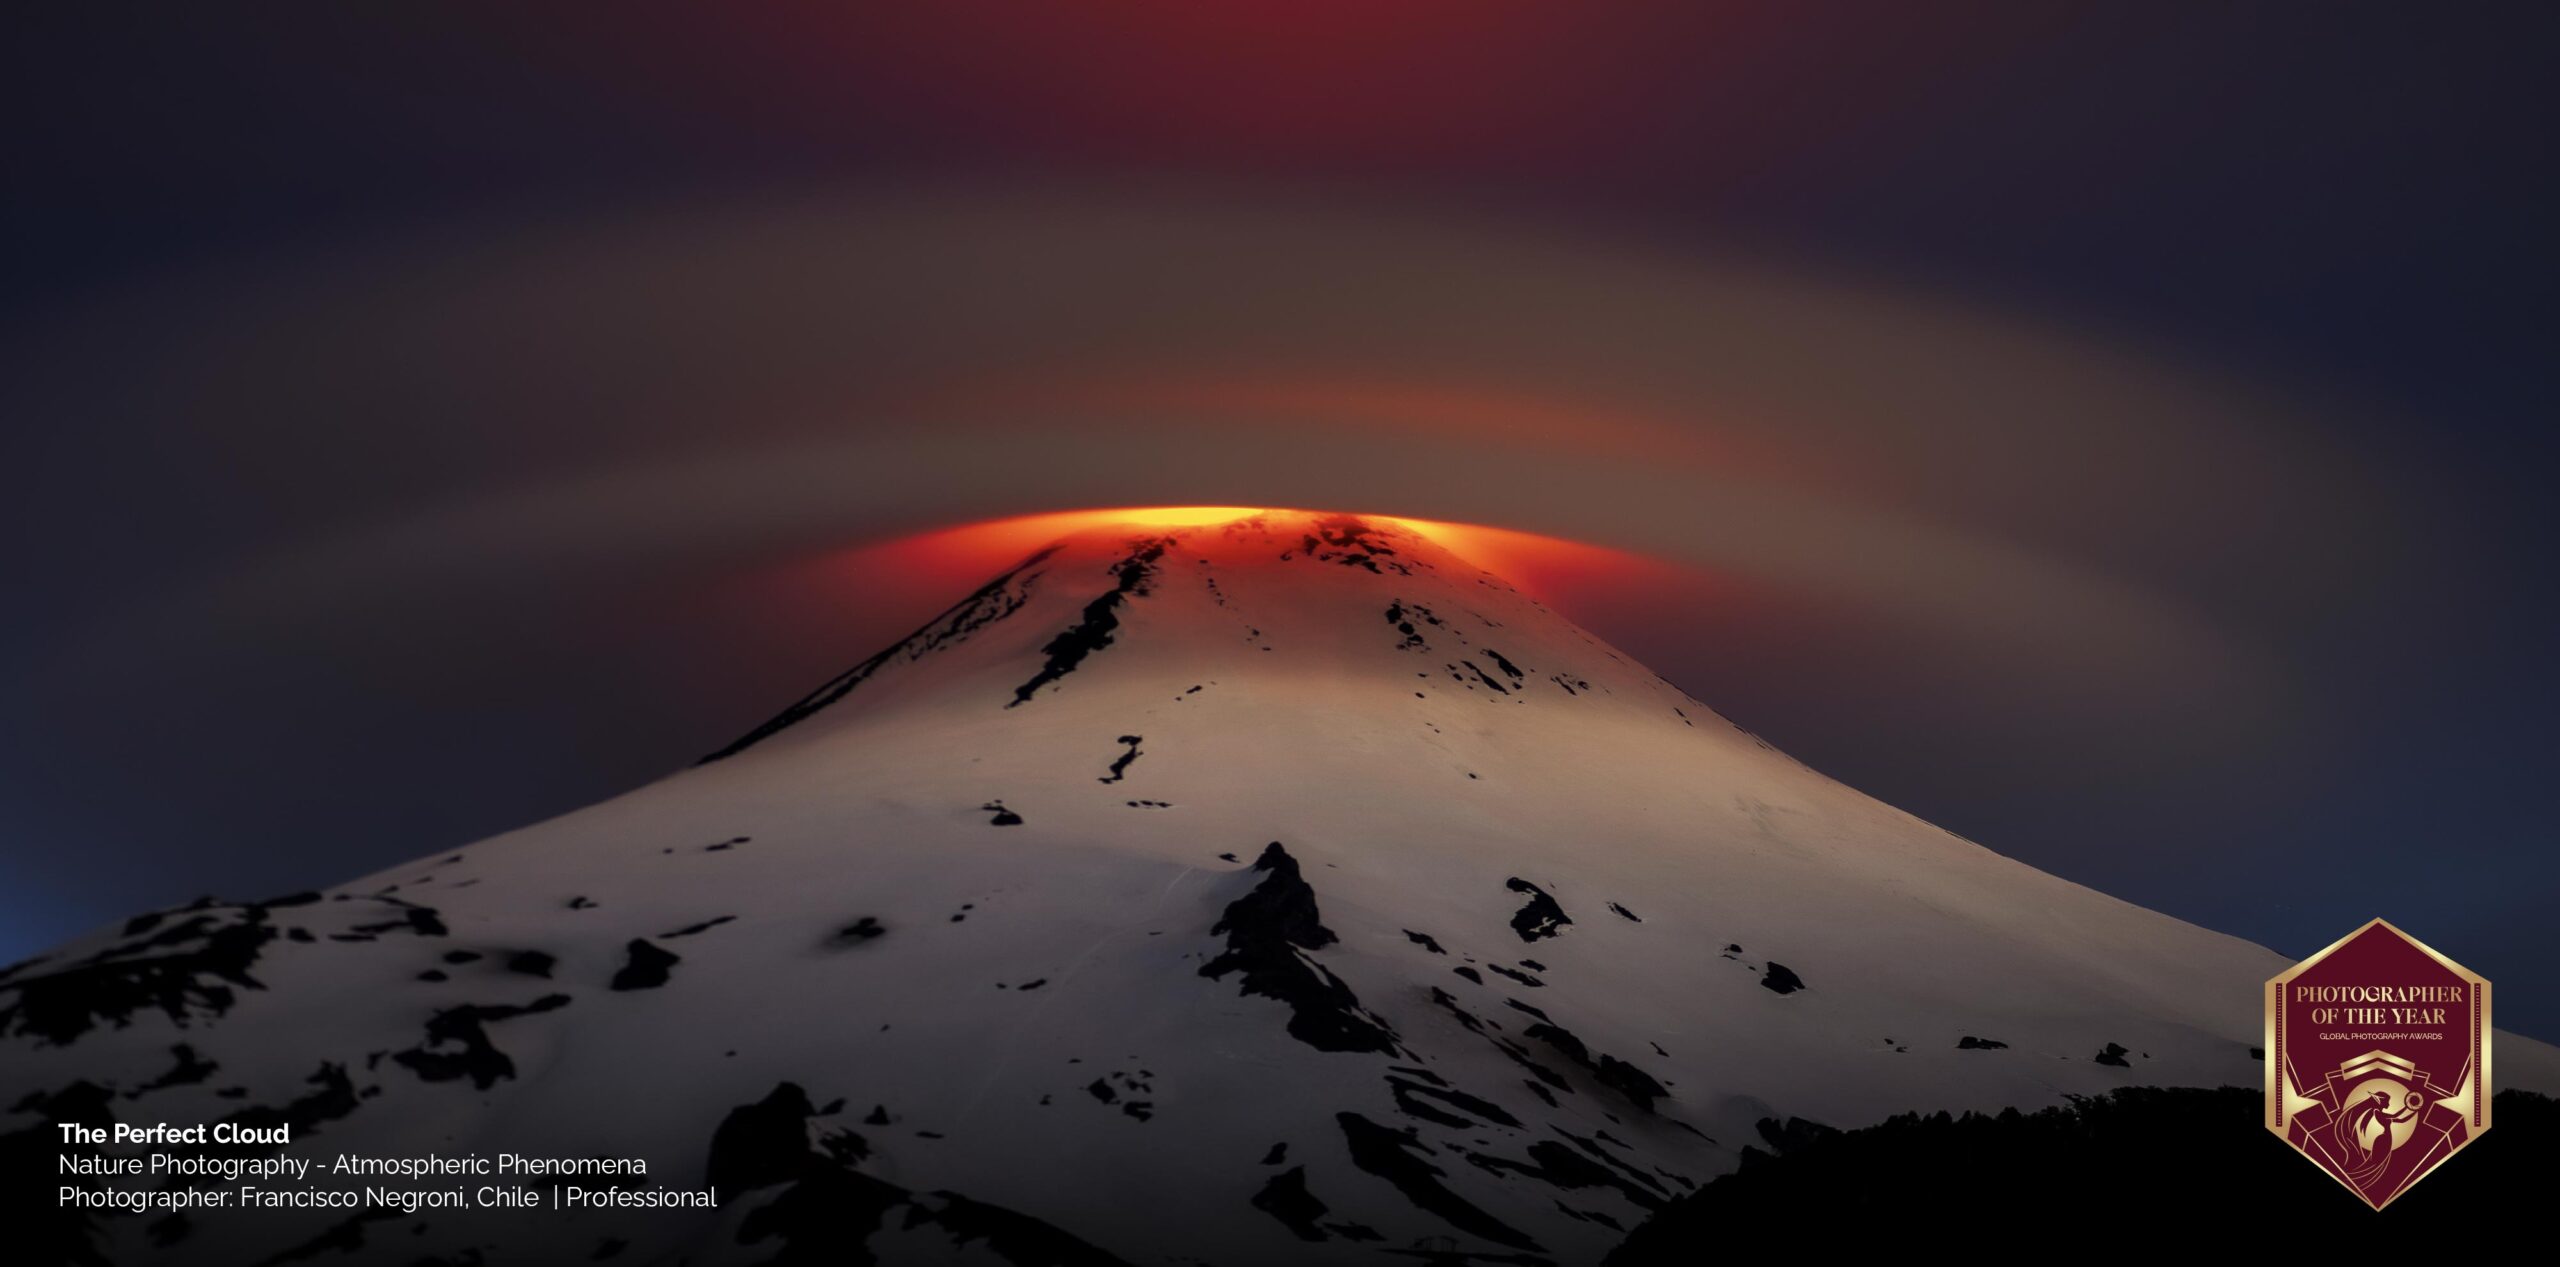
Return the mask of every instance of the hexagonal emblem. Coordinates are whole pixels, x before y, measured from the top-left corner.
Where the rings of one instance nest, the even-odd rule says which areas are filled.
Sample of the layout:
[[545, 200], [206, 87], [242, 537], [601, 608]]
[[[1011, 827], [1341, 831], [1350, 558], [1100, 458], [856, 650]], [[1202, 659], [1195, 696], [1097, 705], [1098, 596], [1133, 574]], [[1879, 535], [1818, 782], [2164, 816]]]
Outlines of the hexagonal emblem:
[[2490, 983], [2381, 919], [2376, 919], [2268, 982], [2266, 1020], [2266, 1121], [2269, 1128], [2377, 1211], [2491, 1127]]

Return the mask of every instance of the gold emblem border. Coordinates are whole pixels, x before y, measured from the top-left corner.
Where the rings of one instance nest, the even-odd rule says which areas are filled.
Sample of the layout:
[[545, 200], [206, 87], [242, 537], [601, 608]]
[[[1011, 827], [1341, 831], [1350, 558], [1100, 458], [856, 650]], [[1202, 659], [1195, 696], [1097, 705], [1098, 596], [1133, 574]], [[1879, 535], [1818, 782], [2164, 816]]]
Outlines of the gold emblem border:
[[[2493, 1026], [2491, 1018], [2492, 990], [2490, 982], [2386, 920], [2377, 916], [2269, 980], [2265, 987], [2265, 1027], [2264, 1124], [2281, 1142], [2377, 1212], [2422, 1182], [2491, 1128], [2495, 1089], [2491, 1077]], [[2478, 1120], [2466, 1133], [2465, 1139], [2378, 1204], [2286, 1138], [2282, 1017], [2282, 992], [2288, 983], [2376, 925], [2389, 931], [2477, 989], [2479, 1004], [2471, 1019]]]

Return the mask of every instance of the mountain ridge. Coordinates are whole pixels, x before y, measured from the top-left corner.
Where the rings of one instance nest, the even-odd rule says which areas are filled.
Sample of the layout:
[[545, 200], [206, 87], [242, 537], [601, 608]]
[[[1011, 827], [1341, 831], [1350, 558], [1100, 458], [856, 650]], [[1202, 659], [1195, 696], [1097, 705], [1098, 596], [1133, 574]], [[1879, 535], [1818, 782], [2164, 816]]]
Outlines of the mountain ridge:
[[[1096, 529], [1049, 546], [687, 770], [589, 808], [311, 895], [146, 916], [0, 974], [0, 1082], [17, 1106], [0, 1131], [91, 1104], [80, 1084], [167, 1119], [249, 1112], [305, 1123], [314, 1151], [483, 1148], [644, 1157], [673, 1184], [722, 1182], [724, 1209], [509, 1224], [529, 1258], [679, 1241], [697, 1262], [873, 1254], [881, 1260], [1367, 1261], [1414, 1254], [1594, 1261], [1636, 1221], [1733, 1166], [1765, 1118], [1858, 1125], [1917, 1108], [2029, 1108], [2136, 1084], [2255, 1085], [2259, 987], [2280, 957], [2038, 872], [1841, 786], [1770, 747], [1529, 597], [1408, 528], [1358, 517], [1273, 512], [1203, 527]], [[328, 1219], [212, 1222], [160, 1249], [124, 1223], [90, 1229], [136, 1261], [221, 1261], [338, 1234]], [[486, 1240], [465, 1217], [404, 1221], [399, 1252], [461, 1254]], [[2500, 1036], [2503, 1084], [2549, 1076], [2549, 1048]]]

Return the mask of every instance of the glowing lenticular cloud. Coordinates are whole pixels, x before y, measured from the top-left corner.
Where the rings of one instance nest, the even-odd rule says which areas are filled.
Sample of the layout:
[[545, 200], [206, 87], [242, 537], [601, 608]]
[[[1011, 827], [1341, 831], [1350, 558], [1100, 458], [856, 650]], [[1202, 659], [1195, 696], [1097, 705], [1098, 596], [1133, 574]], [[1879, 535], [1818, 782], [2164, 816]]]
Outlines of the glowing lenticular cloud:
[[810, 653], [810, 662], [869, 653], [901, 637], [959, 597], [1062, 537], [1091, 530], [1124, 530], [1134, 535], [1188, 528], [1209, 528], [1265, 513], [1344, 513], [1415, 532], [1566, 615], [1619, 621], [1632, 613], [1674, 622], [1709, 610], [1730, 612], [1732, 595], [1724, 579], [1708, 572], [1605, 547], [1495, 527], [1372, 513], [1236, 506], [1103, 508], [1050, 512], [942, 527], [882, 541], [828, 550], [758, 571], [746, 588], [759, 593], [793, 595], [794, 624], [824, 628], [828, 651]]
[[1227, 506], [1176, 506], [1117, 508], [1061, 512], [1019, 518], [1008, 522], [1020, 525], [1027, 531], [1061, 535], [1088, 527], [1110, 524], [1176, 528], [1225, 524], [1266, 512], [1271, 508]]
[[1556, 601], [1600, 587], [1644, 581], [1657, 586], [1704, 584], [1707, 578], [1679, 565], [1597, 545], [1497, 527], [1356, 511], [1327, 511], [1285, 507], [1183, 506], [1179, 507], [1122, 507], [1048, 512], [950, 526], [825, 553], [815, 568], [828, 585], [859, 584], [872, 602], [919, 609], [936, 604], [1063, 537], [1095, 529], [1152, 530], [1213, 527], [1264, 514], [1344, 514], [1409, 530], [1539, 597]]
[[[329, 510], [262, 559], [234, 560], [189, 598], [203, 625], [342, 627], [350, 610], [396, 627], [406, 604], [455, 620], [543, 601], [568, 577], [727, 575], [962, 526], [1131, 506], [1161, 525], [1258, 506], [1390, 508], [1478, 562], [1535, 587], [1539, 560], [1573, 557], [1592, 576], [1613, 556], [1805, 595], [1852, 619], [1982, 651], [2036, 708], [2095, 717], [2089, 691], [2210, 696], [2274, 676], [2246, 642], [2167, 579], [2245, 571], [2307, 603], [2350, 590], [2369, 557], [2345, 547], [2385, 521], [2366, 468], [2270, 394], [1962, 302], [1727, 260], [1415, 214], [1194, 194], [952, 188], [684, 210], [326, 262], [300, 277], [270, 268], [248, 286], [197, 285], [198, 311], [154, 296], [150, 329], [177, 332], [115, 380], [50, 381], [43, 356], [0, 385], [0, 413], [102, 421], [183, 407], [281, 449], [331, 454], [332, 487], [396, 490]], [[163, 603], [82, 648], [107, 663], [136, 659], [172, 618]], [[108, 309], [47, 332], [57, 342], [128, 339], [131, 315]]]
[[1163, 506], [1159, 507], [1118, 507], [1057, 511], [995, 520], [943, 530], [938, 536], [980, 534], [1039, 543], [1090, 529], [1123, 526], [1138, 528], [1183, 528], [1219, 526], [1262, 515], [1347, 515], [1397, 526], [1430, 538], [1463, 555], [1461, 543], [1471, 542], [1500, 554], [1499, 538], [1516, 538], [1518, 544], [1551, 539], [1479, 525], [1429, 520], [1372, 512], [1272, 506]]

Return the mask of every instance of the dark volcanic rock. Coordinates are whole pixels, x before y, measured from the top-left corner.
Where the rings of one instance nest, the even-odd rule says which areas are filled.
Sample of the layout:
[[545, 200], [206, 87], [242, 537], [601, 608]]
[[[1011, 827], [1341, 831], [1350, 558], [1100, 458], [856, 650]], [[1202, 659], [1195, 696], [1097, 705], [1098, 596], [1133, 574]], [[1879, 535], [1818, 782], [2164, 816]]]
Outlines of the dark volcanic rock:
[[1540, 1251], [1539, 1243], [1451, 1191], [1441, 1181], [1445, 1171], [1423, 1159], [1434, 1151], [1419, 1141], [1415, 1131], [1386, 1128], [1352, 1111], [1335, 1114], [1355, 1166], [1392, 1184], [1411, 1204], [1470, 1234], [1513, 1249]]
[[[1438, 1078], [1416, 1071], [1411, 1072], [1430, 1081], [1419, 1081], [1412, 1077], [1390, 1076], [1387, 1080], [1399, 1110], [1408, 1116], [1461, 1130], [1479, 1129], [1482, 1122], [1489, 1122], [1516, 1129], [1521, 1127], [1519, 1120], [1500, 1106], [1456, 1088], [1440, 1084]], [[1433, 1100], [1448, 1108], [1435, 1106]]]
[[2116, 1043], [2110, 1042], [2094, 1058], [2096, 1063], [2119, 1067], [2130, 1067], [2130, 1063], [2126, 1058], [2129, 1053], [2128, 1049]]
[[909, 1191], [859, 1171], [828, 1164], [813, 1164], [769, 1202], [754, 1209], [741, 1221], [737, 1241], [748, 1246], [778, 1240], [780, 1249], [767, 1263], [803, 1267], [843, 1264], [866, 1267], [880, 1262], [867, 1243], [882, 1227], [889, 1213], [910, 1202]]
[[1792, 993], [1806, 988], [1805, 983], [1798, 975], [1781, 964], [1772, 961], [1767, 964], [1760, 984], [1765, 988], [1780, 994]]
[[806, 1121], [817, 1112], [803, 1089], [794, 1083], [782, 1082], [760, 1102], [732, 1109], [713, 1132], [707, 1171], [708, 1182], [727, 1200], [747, 1190], [784, 1182], [799, 1175], [813, 1159]]
[[1482, 1153], [1468, 1153], [1465, 1158], [1479, 1169], [1496, 1174], [1519, 1174], [1564, 1190], [1602, 1188], [1615, 1191], [1643, 1210], [1661, 1209], [1669, 1194], [1641, 1173], [1620, 1168], [1595, 1144], [1580, 1140], [1591, 1156], [1557, 1140], [1542, 1140], [1531, 1144], [1526, 1161]]
[[441, 921], [439, 912], [434, 909], [377, 894], [374, 899], [400, 908], [398, 916], [388, 920], [350, 926], [350, 932], [368, 937], [401, 932], [424, 937], [442, 937], [448, 935], [448, 929]]
[[1397, 645], [1399, 650], [1429, 650], [1428, 643], [1418, 630], [1415, 621], [1419, 620], [1436, 626], [1442, 624], [1429, 610], [1417, 605], [1409, 610], [1400, 598], [1384, 611], [1386, 622], [1395, 627], [1401, 638]]
[[1995, 1050], [2008, 1048], [2008, 1044], [2002, 1041], [1981, 1038], [1971, 1035], [1964, 1035], [1955, 1046], [1960, 1050]]
[[1136, 735], [1120, 735], [1116, 741], [1124, 746], [1125, 750], [1116, 756], [1109, 766], [1107, 775], [1097, 780], [1105, 785], [1123, 781], [1129, 768], [1139, 756], [1143, 755], [1140, 746], [1144, 737]]
[[155, 915], [127, 924], [145, 934], [49, 971], [27, 971], [35, 965], [22, 965], [0, 982], [0, 996], [14, 996], [0, 1011], [0, 1034], [30, 1034], [56, 1045], [69, 1044], [101, 1022], [124, 1026], [137, 1011], [156, 1010], [179, 1024], [196, 1015], [220, 1016], [236, 1003], [235, 988], [264, 988], [249, 972], [278, 933], [263, 907], [199, 908], [171, 925]]
[[811, 1146], [808, 1120], [817, 1113], [799, 1085], [784, 1081], [760, 1102], [733, 1109], [713, 1132], [707, 1175], [725, 1205], [780, 1186], [780, 1192], [751, 1209], [739, 1224], [738, 1242], [745, 1245], [779, 1244], [769, 1263], [829, 1267], [875, 1264], [881, 1260], [868, 1244], [893, 1211], [903, 1210], [902, 1229], [935, 1228], [960, 1249], [980, 1242], [999, 1258], [1022, 1267], [1119, 1267], [1123, 1261], [1043, 1221], [944, 1190], [922, 1195], [854, 1168], [870, 1151], [857, 1137], [841, 1133], [825, 1148]]
[[1380, 530], [1361, 518], [1351, 515], [1332, 515], [1313, 523], [1315, 533], [1305, 536], [1301, 547], [1312, 560], [1360, 568], [1380, 576], [1388, 571], [1412, 575], [1409, 565], [1395, 559], [1397, 551], [1370, 535]]
[[1251, 1200], [1252, 1206], [1278, 1219], [1302, 1240], [1316, 1242], [1328, 1239], [1319, 1222], [1329, 1211], [1329, 1207], [1310, 1193], [1306, 1185], [1305, 1167], [1299, 1166], [1272, 1177]]
[[426, 1041], [420, 1046], [394, 1053], [392, 1058], [428, 1082], [468, 1078], [476, 1088], [484, 1089], [515, 1075], [514, 1062], [489, 1040], [484, 1025], [520, 1016], [550, 1012], [569, 1005], [570, 996], [552, 993], [526, 1005], [466, 1005], [437, 1012], [426, 1025]]
[[1648, 1112], [1654, 1111], [1654, 1102], [1669, 1095], [1667, 1088], [1633, 1064], [1604, 1053], [1593, 1053], [1580, 1038], [1558, 1025], [1542, 1021], [1523, 1030], [1523, 1036], [1545, 1043], [1591, 1073], [1595, 1081], [1627, 1097]]
[[724, 915], [698, 922], [660, 935], [661, 939], [675, 939], [698, 935], [718, 926], [735, 921], [737, 917], [733, 915]]
[[1231, 903], [1211, 933], [1227, 935], [1227, 949], [1200, 968], [1201, 975], [1215, 979], [1240, 970], [1242, 993], [1280, 999], [1292, 1009], [1287, 1032], [1301, 1041], [1324, 1051], [1393, 1052], [1397, 1039], [1384, 1023], [1364, 1010], [1349, 987], [1305, 953], [1334, 943], [1336, 936], [1322, 925], [1312, 888], [1302, 878], [1298, 864], [1278, 842], [1272, 842], [1253, 866], [1265, 876], [1253, 890]]
[[1042, 648], [1046, 660], [1040, 671], [1016, 688], [1008, 709], [1030, 701], [1040, 689], [1073, 673], [1091, 655], [1111, 645], [1119, 623], [1118, 609], [1132, 596], [1143, 596], [1157, 564], [1171, 542], [1161, 539], [1147, 544], [1114, 566], [1115, 587], [1087, 604], [1078, 622], [1056, 636]]
[[[1472, 1033], [1484, 1034], [1485, 1026], [1483, 1021], [1458, 1004], [1455, 998], [1442, 989], [1434, 987], [1431, 993], [1433, 1002], [1449, 1013], [1462, 1025]], [[1462, 972], [1467, 970], [1457, 969]]]
[[[226, 1115], [221, 1121], [249, 1128], [289, 1127], [293, 1138], [299, 1140], [325, 1123], [346, 1118], [357, 1111], [363, 1099], [343, 1065], [324, 1061], [306, 1081], [313, 1089], [279, 1106], [250, 1106]], [[229, 1149], [233, 1155], [247, 1155], [261, 1151], [262, 1146], [237, 1144]]]
[[635, 938], [626, 945], [626, 961], [611, 980], [610, 989], [617, 991], [630, 991], [662, 987], [668, 982], [672, 967], [681, 962], [681, 957], [654, 945], [645, 939]]
[[201, 1084], [218, 1069], [217, 1063], [201, 1058], [193, 1046], [182, 1043], [171, 1046], [174, 1063], [171, 1069], [127, 1093], [128, 1098], [137, 1098], [148, 1093], [176, 1086]]
[[1055, 552], [1055, 546], [1042, 550], [984, 586], [901, 641], [824, 684], [748, 734], [702, 759], [702, 765], [732, 756], [834, 704], [891, 662], [920, 659], [936, 650], [965, 641], [974, 632], [1015, 613], [1027, 599], [1022, 582]]
[[1524, 879], [1513, 877], [1506, 882], [1506, 887], [1512, 891], [1528, 895], [1530, 900], [1515, 913], [1510, 922], [1511, 926], [1524, 942], [1555, 936], [1563, 926], [1573, 923], [1554, 899], [1538, 886]]

